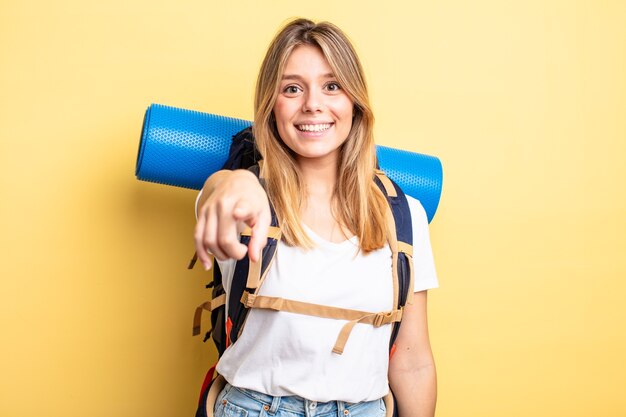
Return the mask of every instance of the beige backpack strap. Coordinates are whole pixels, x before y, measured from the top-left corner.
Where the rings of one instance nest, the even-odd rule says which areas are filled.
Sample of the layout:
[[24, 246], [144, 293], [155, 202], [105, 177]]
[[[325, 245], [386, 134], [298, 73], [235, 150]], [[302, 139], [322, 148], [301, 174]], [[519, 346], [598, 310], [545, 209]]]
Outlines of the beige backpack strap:
[[348, 322], [342, 329], [333, 348], [333, 353], [342, 354], [349, 335], [355, 324], [360, 323], [373, 325], [375, 327], [379, 327], [383, 325], [401, 321], [403, 310], [394, 310], [394, 311], [382, 313], [370, 313], [360, 318]]
[[[395, 402], [394, 398], [393, 393], [390, 388], [388, 393], [383, 399], [386, 408], [386, 412], [385, 416], [387, 417], [391, 417], [395, 415], [396, 415], [394, 408], [395, 406]], [[213, 417], [211, 414], [209, 417]]]
[[395, 222], [391, 208], [387, 207], [386, 215], [387, 217], [388, 233], [388, 241], [392, 254], [392, 270], [393, 292], [393, 308], [395, 309], [398, 304], [398, 290], [399, 286], [398, 267], [398, 239], [397, 241]]
[[[279, 227], [270, 226], [268, 233], [268, 238], [275, 239], [277, 247], [273, 252], [272, 259], [271, 258], [262, 276], [261, 273], [263, 258], [263, 253], [257, 262], [249, 262], [249, 267], [246, 286], [247, 288], [254, 289], [253, 295], [257, 294], [269, 272], [276, 256], [278, 245], [282, 235]], [[240, 337], [248, 317], [247, 315], [243, 323], [240, 327], [238, 334]], [[242, 232], [242, 235], [251, 236], [251, 229], [248, 228]], [[246, 297], [249, 292], [244, 290], [242, 297]]]
[[376, 175], [383, 185], [388, 196], [391, 197], [397, 197], [397, 193], [395, 188], [392, 183], [382, 170], [376, 169], [375, 172]]
[[350, 320], [356, 320], [366, 315], [375, 314], [363, 311], [311, 303], [276, 297], [258, 295], [252, 294], [248, 292], [244, 292], [241, 301], [247, 308], [257, 308], [268, 309], [276, 311], [281, 311], [327, 318]]
[[207, 417], [214, 417], [214, 410], [216, 401], [219, 394], [223, 389], [226, 385], [227, 381], [225, 379], [222, 375], [218, 374], [211, 385], [207, 394], [206, 405], [205, 403]]
[[195, 336], [201, 333], [201, 322], [202, 314], [204, 310], [208, 311], [212, 311], [217, 308], [225, 304], [226, 300], [226, 294], [221, 294], [221, 295], [209, 301], [203, 303], [197, 307], [194, 314], [192, 335]]
[[251, 288], [258, 288], [260, 283], [260, 279], [262, 262], [262, 256], [257, 262], [253, 262], [249, 260], [248, 274], [246, 287]]
[[[268, 230], [268, 232], [267, 237], [273, 239], [280, 239], [281, 235], [280, 227], [270, 226]], [[241, 234], [243, 236], [251, 236], [252, 232], [251, 228], [248, 227], [242, 231]]]
[[317, 304], [310, 303], [276, 297], [257, 295], [246, 291], [243, 294], [241, 301], [247, 308], [257, 308], [301, 314], [331, 319], [348, 320], [342, 329], [333, 348], [333, 352], [341, 354], [352, 330], [356, 323], [370, 324], [376, 327], [395, 322], [400, 321], [402, 317], [402, 310], [396, 310], [388, 312], [375, 313]]
[[[256, 262], [249, 262], [248, 274], [246, 287], [251, 288], [258, 289], [260, 286], [262, 278], [261, 279], [261, 275], [262, 257]], [[272, 226], [270, 226], [267, 237], [273, 239], [280, 240], [281, 234], [280, 228]], [[251, 236], [252, 232], [250, 228], [246, 228], [241, 234], [243, 236]], [[269, 266], [267, 269], [269, 270]]]

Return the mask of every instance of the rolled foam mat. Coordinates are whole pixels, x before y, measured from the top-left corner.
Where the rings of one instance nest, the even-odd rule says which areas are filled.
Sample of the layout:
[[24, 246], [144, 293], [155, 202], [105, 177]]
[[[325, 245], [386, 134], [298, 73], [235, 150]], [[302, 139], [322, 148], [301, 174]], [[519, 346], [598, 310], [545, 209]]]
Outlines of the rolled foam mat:
[[[156, 104], [152, 104], [147, 109], [144, 118], [136, 165], [136, 177], [141, 180], [200, 190], [208, 176], [221, 169], [228, 156], [232, 136], [241, 130], [251, 125], [250, 121]], [[380, 167], [407, 194], [419, 200], [424, 207], [430, 222], [434, 216], [440, 199], [443, 175], [441, 163], [437, 157], [377, 145], [377, 154]]]

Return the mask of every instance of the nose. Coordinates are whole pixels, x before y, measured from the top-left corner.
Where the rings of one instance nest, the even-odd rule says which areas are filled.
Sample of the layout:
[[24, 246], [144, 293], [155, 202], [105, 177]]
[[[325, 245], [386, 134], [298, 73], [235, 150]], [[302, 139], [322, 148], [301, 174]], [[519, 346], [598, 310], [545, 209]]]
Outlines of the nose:
[[304, 95], [304, 100], [302, 108], [302, 111], [306, 113], [315, 112], [321, 111], [323, 107], [323, 95], [319, 92], [314, 91], [316, 90], [308, 90]]

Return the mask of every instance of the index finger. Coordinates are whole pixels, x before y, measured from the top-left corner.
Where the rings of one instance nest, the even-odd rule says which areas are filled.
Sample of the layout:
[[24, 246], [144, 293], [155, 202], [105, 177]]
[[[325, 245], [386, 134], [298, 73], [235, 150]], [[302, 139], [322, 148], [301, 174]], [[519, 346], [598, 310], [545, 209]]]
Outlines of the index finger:
[[248, 247], [248, 253], [249, 257], [252, 262], [258, 262], [261, 258], [261, 251], [266, 246], [269, 229], [271, 222], [271, 215], [267, 212], [264, 209], [259, 215], [254, 225], [251, 225], [251, 236]]

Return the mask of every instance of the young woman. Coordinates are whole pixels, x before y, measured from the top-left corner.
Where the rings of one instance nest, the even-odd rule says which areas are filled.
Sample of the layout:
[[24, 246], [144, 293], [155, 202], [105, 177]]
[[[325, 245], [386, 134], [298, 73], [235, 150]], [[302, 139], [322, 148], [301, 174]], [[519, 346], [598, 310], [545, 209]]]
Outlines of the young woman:
[[[256, 87], [254, 133], [263, 161], [261, 172], [266, 187], [248, 170], [220, 171], [208, 178], [197, 200], [196, 251], [206, 269], [210, 268], [210, 253], [218, 260], [227, 293], [236, 261], [248, 255], [252, 262], [258, 261], [270, 226], [270, 202], [275, 210], [282, 235], [276, 254], [259, 294], [362, 311], [388, 311], [392, 305], [391, 254], [387, 241], [387, 201], [375, 182], [376, 154], [373, 136], [373, 118], [361, 64], [350, 42], [340, 29], [329, 23], [298, 19], [287, 24], [275, 37], [262, 64]], [[251, 309], [241, 336], [222, 356], [216, 369], [228, 382], [215, 404], [215, 416], [309, 416], [351, 415], [356, 417], [385, 416], [384, 397], [392, 388], [401, 417], [433, 416], [436, 402], [436, 374], [427, 329], [426, 290], [437, 286], [426, 215], [419, 201], [407, 196], [412, 216], [414, 263], [414, 303], [405, 307], [393, 357], [389, 360], [390, 325], [355, 324], [342, 355], [331, 350], [344, 321], [288, 312]], [[240, 233], [249, 226], [253, 233], [248, 247], [240, 243]]]

